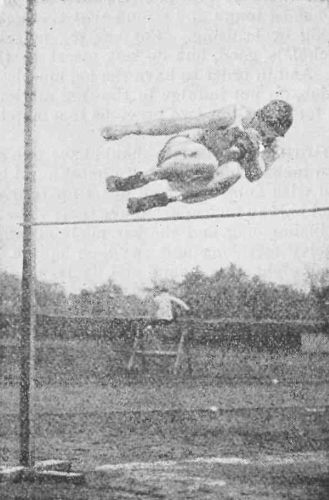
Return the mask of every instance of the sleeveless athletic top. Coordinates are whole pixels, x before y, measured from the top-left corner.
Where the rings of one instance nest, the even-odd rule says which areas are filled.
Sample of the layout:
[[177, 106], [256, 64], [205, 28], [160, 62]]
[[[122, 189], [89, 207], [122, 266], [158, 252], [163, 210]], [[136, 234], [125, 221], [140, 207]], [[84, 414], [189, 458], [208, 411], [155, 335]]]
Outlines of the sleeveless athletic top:
[[[247, 131], [249, 125], [254, 114], [245, 108], [236, 107], [234, 123], [228, 128], [211, 128], [205, 129], [203, 136], [200, 142], [216, 157], [219, 165], [223, 163], [223, 157], [225, 153], [239, 143], [241, 154], [250, 152], [258, 146]], [[241, 146], [243, 145], [243, 151], [241, 151]]]

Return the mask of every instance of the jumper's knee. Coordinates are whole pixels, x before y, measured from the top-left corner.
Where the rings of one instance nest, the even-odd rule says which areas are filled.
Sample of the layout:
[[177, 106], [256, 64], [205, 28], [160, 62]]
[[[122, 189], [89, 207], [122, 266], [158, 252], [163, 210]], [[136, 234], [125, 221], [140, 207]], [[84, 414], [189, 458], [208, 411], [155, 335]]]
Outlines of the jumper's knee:
[[216, 170], [215, 179], [215, 181], [219, 183], [222, 182], [230, 182], [234, 183], [241, 178], [244, 172], [240, 164], [232, 161], [222, 165]]

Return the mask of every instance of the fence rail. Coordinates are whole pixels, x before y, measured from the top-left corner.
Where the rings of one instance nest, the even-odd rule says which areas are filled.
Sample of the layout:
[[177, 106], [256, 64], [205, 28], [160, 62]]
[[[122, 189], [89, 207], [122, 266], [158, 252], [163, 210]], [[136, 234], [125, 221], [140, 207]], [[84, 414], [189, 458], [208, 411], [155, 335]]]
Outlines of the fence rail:
[[[182, 328], [187, 328], [189, 341], [193, 345], [209, 345], [225, 347], [242, 347], [263, 350], [300, 350], [302, 346], [302, 339], [306, 336], [315, 338], [320, 335], [327, 335], [328, 327], [324, 322], [282, 321], [273, 320], [249, 321], [230, 319], [219, 319], [205, 320], [193, 318], [182, 319], [171, 327], [171, 332], [174, 338]], [[86, 316], [53, 316], [37, 314], [36, 341], [47, 340], [102, 340], [110, 342], [123, 342], [128, 346], [132, 343], [135, 335], [136, 329], [147, 323], [149, 319], [145, 317], [131, 318], [113, 318]], [[1, 325], [5, 325], [1, 328], [1, 336], [8, 339], [17, 337], [20, 329], [20, 315], [0, 315]]]

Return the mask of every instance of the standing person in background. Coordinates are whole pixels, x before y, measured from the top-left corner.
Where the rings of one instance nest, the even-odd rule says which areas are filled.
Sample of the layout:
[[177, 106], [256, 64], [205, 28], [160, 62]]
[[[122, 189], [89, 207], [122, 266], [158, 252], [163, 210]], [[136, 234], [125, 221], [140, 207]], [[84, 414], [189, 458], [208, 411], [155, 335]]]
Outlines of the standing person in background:
[[175, 316], [173, 308], [174, 304], [175, 305], [184, 310], [189, 312], [189, 308], [185, 302], [178, 298], [170, 294], [167, 287], [161, 287], [155, 290], [155, 295], [154, 300], [156, 307], [155, 317], [153, 321], [156, 325], [156, 323], [164, 325], [171, 323], [175, 320]]
[[[139, 345], [141, 346], [143, 350], [151, 346], [159, 351], [163, 350], [161, 348], [159, 336], [157, 329], [160, 328], [166, 327], [174, 323], [176, 318], [174, 313], [173, 306], [178, 306], [181, 310], [189, 311], [189, 308], [185, 302], [178, 298], [170, 294], [167, 287], [161, 286], [163, 287], [157, 287], [153, 290], [154, 296], [153, 298], [156, 309], [154, 315], [145, 328], [138, 331], [134, 341], [133, 351], [128, 364], [128, 370], [131, 370], [133, 366], [137, 350]], [[181, 347], [178, 348], [182, 350], [182, 341], [180, 341]], [[145, 358], [142, 359], [145, 366]]]
[[[155, 315], [156, 319], [152, 322], [155, 327], [160, 326], [160, 327], [169, 325], [175, 323], [180, 315], [177, 310], [188, 312], [190, 309], [186, 303], [180, 299], [170, 294], [168, 288], [164, 286], [159, 288], [159, 293], [156, 293], [154, 300], [157, 308]], [[180, 329], [182, 325], [178, 328], [179, 340], [176, 361], [173, 369], [173, 373], [176, 374], [179, 366], [179, 360], [183, 351], [183, 347], [186, 335], [186, 331]], [[152, 340], [159, 344], [159, 339], [156, 334]], [[148, 335], [153, 333], [152, 323], [149, 327], [152, 330], [147, 332]], [[188, 366], [191, 374], [190, 360], [188, 356]], [[161, 334], [161, 337], [165, 336], [165, 331]], [[161, 349], [160, 344], [159, 347]]]
[[158, 327], [160, 330], [174, 323], [177, 318], [177, 313], [173, 310], [176, 305], [180, 310], [189, 311], [189, 308], [185, 302], [178, 298], [170, 294], [168, 288], [164, 286], [160, 287], [156, 287], [153, 291], [154, 295], [153, 299], [155, 307], [155, 312], [150, 322], [144, 331], [145, 342], [156, 344], [159, 348], [159, 341], [157, 333]]

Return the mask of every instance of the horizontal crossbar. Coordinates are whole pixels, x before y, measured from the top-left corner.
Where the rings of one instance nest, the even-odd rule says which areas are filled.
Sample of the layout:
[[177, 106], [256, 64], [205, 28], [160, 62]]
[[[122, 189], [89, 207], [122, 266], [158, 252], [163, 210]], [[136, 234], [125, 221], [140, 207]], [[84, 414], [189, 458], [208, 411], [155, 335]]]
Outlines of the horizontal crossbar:
[[223, 213], [215, 214], [193, 215], [160, 217], [138, 218], [103, 219], [95, 220], [56, 221], [39, 221], [28, 223], [20, 223], [21, 226], [43, 226], [76, 225], [99, 224], [113, 224], [132, 223], [155, 222], [164, 222], [188, 220], [213, 219], [224, 218], [249, 217], [287, 215], [325, 212], [329, 211], [329, 206], [324, 207], [317, 207], [302, 209], [292, 209], [252, 212]]

